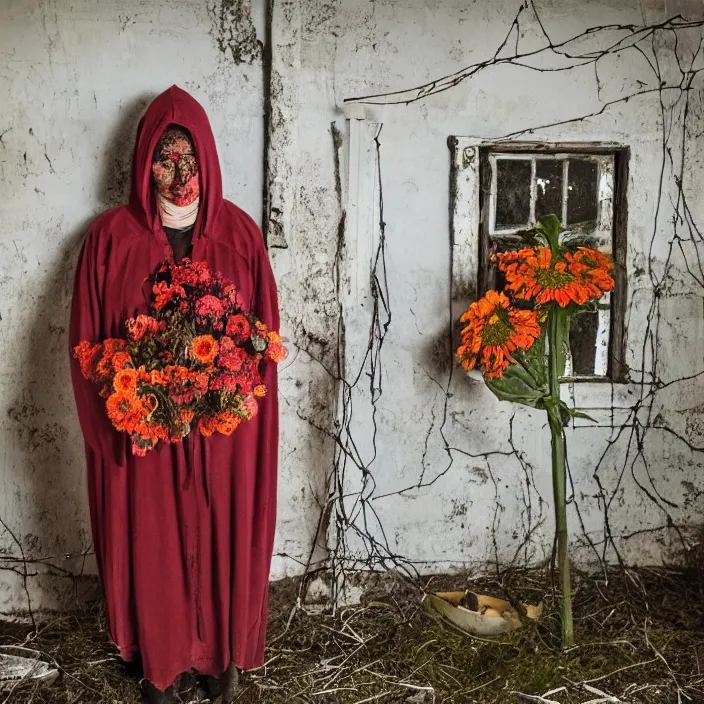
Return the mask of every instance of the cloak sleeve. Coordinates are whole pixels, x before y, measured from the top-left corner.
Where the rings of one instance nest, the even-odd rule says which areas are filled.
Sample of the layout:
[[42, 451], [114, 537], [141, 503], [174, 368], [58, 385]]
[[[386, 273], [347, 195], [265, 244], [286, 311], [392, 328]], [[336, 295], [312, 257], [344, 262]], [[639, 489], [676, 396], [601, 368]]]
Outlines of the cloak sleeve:
[[125, 443], [111, 424], [107, 415], [104, 400], [100, 397], [96, 388], [82, 376], [78, 360], [73, 357], [73, 348], [84, 339], [94, 343], [102, 341], [103, 337], [102, 295], [103, 285], [101, 273], [105, 268], [100, 266], [98, 240], [98, 232], [92, 227], [87, 234], [80, 252], [75, 275], [71, 312], [69, 335], [72, 380], [77, 411], [86, 446], [95, 453], [111, 460], [120, 466], [126, 466]]
[[[279, 427], [277, 375], [277, 365], [270, 361], [266, 361], [263, 376], [267, 391], [259, 406], [258, 460], [257, 493], [263, 499], [259, 507], [263, 515], [260, 524], [255, 520], [255, 525], [262, 525], [262, 531], [254, 540], [261, 541], [260, 548], [270, 561], [273, 551], [276, 517], [278, 446]], [[253, 308], [255, 313], [268, 328], [278, 332], [280, 327], [280, 320], [276, 286], [271, 266], [261, 233], [256, 225], [251, 224], [255, 244], [254, 251], [254, 293]]]

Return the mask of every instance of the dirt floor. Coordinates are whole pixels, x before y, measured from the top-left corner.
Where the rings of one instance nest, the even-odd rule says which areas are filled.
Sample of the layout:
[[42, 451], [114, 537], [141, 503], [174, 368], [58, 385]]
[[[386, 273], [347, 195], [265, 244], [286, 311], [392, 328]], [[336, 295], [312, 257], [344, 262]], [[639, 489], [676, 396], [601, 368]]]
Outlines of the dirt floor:
[[[367, 590], [359, 606], [342, 609], [335, 615], [292, 610], [298, 595], [298, 583], [290, 580], [272, 585], [269, 637], [265, 666], [244, 676], [238, 702], [362, 704], [368, 702], [415, 704], [504, 704], [513, 702], [602, 704], [607, 702], [654, 703], [704, 702], [704, 595], [699, 569], [688, 570], [620, 570], [574, 578], [575, 648], [562, 652], [557, 601], [551, 594], [550, 577], [546, 572], [506, 572], [498, 579], [441, 576], [415, 584], [387, 574]], [[138, 679], [126, 670], [109, 641], [100, 604], [70, 615], [43, 615], [34, 631], [31, 624], [0, 622], [0, 645], [23, 645], [41, 651], [45, 659], [59, 666], [61, 677], [54, 685], [38, 687], [18, 682], [0, 693], [0, 704], [28, 703], [75, 704], [130, 704], [140, 702]], [[512, 599], [546, 604], [543, 618], [497, 640], [472, 638], [435, 619], [420, 605], [421, 590], [462, 589], [466, 587]], [[194, 692], [190, 701], [204, 703]]]

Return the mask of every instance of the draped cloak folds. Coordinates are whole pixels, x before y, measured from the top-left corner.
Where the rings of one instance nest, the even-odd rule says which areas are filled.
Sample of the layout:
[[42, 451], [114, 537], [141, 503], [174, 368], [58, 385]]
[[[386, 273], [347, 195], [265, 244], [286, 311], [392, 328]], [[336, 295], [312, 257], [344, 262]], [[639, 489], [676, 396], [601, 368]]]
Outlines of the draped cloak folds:
[[[163, 691], [180, 673], [194, 668], [204, 674], [219, 675], [231, 662], [244, 671], [262, 665], [268, 605], [268, 581], [275, 527], [278, 427], [276, 366], [267, 361], [264, 378], [269, 393], [259, 403], [259, 413], [228, 437], [217, 433], [207, 438], [193, 432], [185, 440], [139, 457], [132, 456], [127, 435], [113, 430], [96, 388], [83, 378], [76, 360], [72, 359], [72, 377], [78, 414], [85, 441], [89, 503], [95, 553], [104, 593], [110, 634], [125, 661], [141, 655], [145, 676]], [[247, 305], [270, 329], [280, 329], [276, 287], [261, 233], [249, 216], [222, 196], [221, 174], [213, 135], [204, 109], [188, 94], [174, 85], [153, 101], [139, 124], [133, 163], [129, 204], [105, 212], [90, 225], [77, 266], [71, 312], [70, 344], [124, 336], [124, 320], [148, 311], [151, 273], [173, 255], [158, 215], [151, 180], [152, 154], [159, 137], [170, 123], [189, 129], [199, 164], [201, 203], [193, 235], [193, 260], [206, 262], [235, 284]]]

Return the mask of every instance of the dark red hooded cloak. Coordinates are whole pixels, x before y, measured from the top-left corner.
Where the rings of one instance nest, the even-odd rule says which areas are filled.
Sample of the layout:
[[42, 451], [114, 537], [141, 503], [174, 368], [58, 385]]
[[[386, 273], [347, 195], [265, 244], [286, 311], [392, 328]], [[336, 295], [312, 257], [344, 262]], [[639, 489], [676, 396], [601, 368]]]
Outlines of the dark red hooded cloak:
[[[262, 665], [268, 602], [268, 582], [275, 526], [278, 414], [276, 368], [268, 363], [264, 380], [269, 390], [256, 417], [242, 425], [229, 437], [218, 434], [206, 438], [194, 432], [182, 443], [168, 445], [141, 458], [131, 455], [127, 435], [113, 430], [96, 389], [82, 377], [76, 360], [72, 360], [73, 386], [86, 449], [90, 511], [95, 552], [105, 595], [110, 633], [124, 660], [141, 653], [146, 677], [163, 690], [181, 673], [194, 668], [204, 674], [219, 675], [231, 662], [244, 671]], [[130, 203], [101, 214], [89, 228], [78, 262], [72, 305], [70, 344], [124, 336], [124, 320], [148, 310], [150, 295], [149, 276], [160, 262], [172, 256], [155, 204], [150, 172], [154, 146], [167, 125], [174, 123], [190, 130], [200, 170], [201, 204], [193, 236], [193, 260], [202, 260], [234, 282], [250, 309], [271, 329], [279, 330], [276, 288], [262, 236], [252, 218], [222, 196], [221, 175], [212, 131], [203, 108], [187, 93], [175, 86], [154, 99], [139, 125], [132, 172]]]

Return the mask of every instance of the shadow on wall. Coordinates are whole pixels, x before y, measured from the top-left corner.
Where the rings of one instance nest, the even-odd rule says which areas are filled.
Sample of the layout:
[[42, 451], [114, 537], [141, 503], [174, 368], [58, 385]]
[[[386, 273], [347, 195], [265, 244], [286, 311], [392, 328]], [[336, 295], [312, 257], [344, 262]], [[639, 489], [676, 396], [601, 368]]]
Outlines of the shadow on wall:
[[[0, 527], [0, 535], [11, 556], [24, 558], [30, 562], [15, 568], [18, 592], [14, 590], [0, 598], [0, 607], [23, 608], [16, 595], [22, 595], [25, 568], [32, 607], [67, 608], [88, 597], [97, 595], [92, 558], [86, 556], [92, 549], [86, 497], [84, 451], [71, 388], [68, 343], [68, 332], [75, 266], [90, 220], [73, 224], [67, 235], [63, 220], [44, 240], [60, 239], [61, 244], [44, 272], [38, 272], [32, 283], [22, 287], [21, 298], [25, 303], [27, 314], [24, 329], [25, 349], [15, 386], [19, 390], [9, 407], [7, 420], [9, 452], [6, 456], [6, 470], [13, 479], [16, 500], [10, 527], [20, 545]], [[104, 151], [105, 156], [100, 171], [97, 210], [126, 203], [128, 199], [131, 164], [137, 124], [153, 95], [137, 98], [123, 109]], [[42, 292], [36, 293], [38, 279]]]
[[129, 198], [130, 178], [137, 126], [141, 117], [150, 103], [155, 98], [157, 94], [147, 94], [135, 99], [121, 111], [120, 118], [106, 147], [100, 175], [99, 197], [101, 205], [108, 208], [127, 203]]

